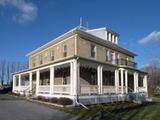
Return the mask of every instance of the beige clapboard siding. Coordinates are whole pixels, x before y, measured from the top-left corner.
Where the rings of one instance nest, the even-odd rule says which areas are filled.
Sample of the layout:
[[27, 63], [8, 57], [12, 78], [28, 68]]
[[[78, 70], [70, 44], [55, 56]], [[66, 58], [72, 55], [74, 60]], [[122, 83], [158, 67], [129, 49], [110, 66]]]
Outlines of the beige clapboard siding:
[[110, 52], [111, 51], [115, 52], [119, 54], [119, 58], [121, 59], [125, 59], [126, 57], [127, 56], [130, 61], [134, 61], [134, 58], [119, 52], [105, 47], [101, 45], [97, 44], [87, 40], [80, 37], [78, 37], [77, 46], [77, 54], [80, 56], [91, 59], [93, 58], [90, 58], [90, 45], [92, 44], [96, 45], [96, 49], [97, 53], [96, 56], [96, 60], [101, 62], [105, 62], [105, 56], [106, 50], [107, 48]]
[[47, 59], [44, 59], [43, 64], [47, 64], [51, 62], [52, 62], [51, 59], [50, 55], [51, 55], [50, 53], [53, 48], [54, 50], [54, 58], [55, 60], [59, 60], [63, 58], [64, 60], [63, 53], [63, 47], [66, 43], [67, 47], [67, 51], [68, 49], [67, 56], [67, 57], [75, 55], [75, 38], [74, 36], [69, 39], [67, 39], [58, 44], [54, 45], [49, 48], [48, 48], [45, 50], [44, 50], [32, 55], [33, 56], [29, 56], [29, 68], [33, 68], [33, 62], [35, 58], [35, 60], [36, 66], [34, 67], [36, 67], [40, 65], [40, 56], [43, 55], [47, 54]]

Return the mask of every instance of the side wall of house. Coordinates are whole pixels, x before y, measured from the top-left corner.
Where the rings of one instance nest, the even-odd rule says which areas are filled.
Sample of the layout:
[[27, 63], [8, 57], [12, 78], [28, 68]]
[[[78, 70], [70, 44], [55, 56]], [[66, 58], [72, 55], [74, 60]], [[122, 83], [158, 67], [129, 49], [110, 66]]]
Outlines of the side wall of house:
[[[48, 64], [52, 62], [53, 62], [53, 60], [51, 60], [51, 54], [52, 50], [54, 50], [54, 62], [55, 61], [67, 58], [75, 55], [75, 37], [74, 35], [70, 37], [66, 39], [65, 39], [58, 43], [53, 45], [52, 46], [41, 51], [30, 56], [29, 57], [29, 68], [30, 68], [39, 67], [37, 66]], [[65, 58], [63, 55], [63, 46], [66, 45], [67, 45], [67, 55]], [[40, 56], [42, 56], [43, 60], [43, 62], [41, 65], [40, 60]]]
[[105, 53], [106, 55], [106, 49], [112, 52], [118, 53], [119, 55], [119, 59], [126, 59], [126, 57], [127, 57], [129, 61], [133, 61], [134, 63], [134, 57], [130, 56], [127, 55], [118, 51], [108, 48], [104, 46], [90, 41], [85, 39], [78, 36], [77, 43], [77, 54], [80, 56], [85, 57], [83, 58], [94, 59], [89, 56], [91, 56], [90, 50], [91, 52], [90, 47], [91, 44], [96, 45], [96, 57], [95, 61], [96, 60], [100, 62], [106, 62]]

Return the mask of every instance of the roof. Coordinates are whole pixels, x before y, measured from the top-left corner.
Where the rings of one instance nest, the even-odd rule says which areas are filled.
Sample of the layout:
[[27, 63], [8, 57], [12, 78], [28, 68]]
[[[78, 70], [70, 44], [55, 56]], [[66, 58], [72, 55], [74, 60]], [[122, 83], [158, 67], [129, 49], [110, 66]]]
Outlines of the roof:
[[[112, 49], [114, 49], [121, 52], [126, 54], [130, 56], [136, 56], [136, 54], [128, 50], [123, 48], [118, 45], [113, 43], [100, 38], [87, 32], [88, 30], [88, 29], [84, 27], [79, 26], [77, 27], [76, 27], [70, 30], [64, 34], [63, 34], [60, 36], [54, 39], [40, 47], [27, 54], [26, 56], [30, 56], [36, 53], [49, 47], [63, 40], [64, 39], [76, 34], [81, 35], [79, 36], [85, 37], [85, 38], [97, 43], [100, 44], [104, 45]], [[98, 28], [100, 29], [104, 29], [108, 30], [110, 29], [104, 28]], [[118, 33], [115, 34], [119, 35]], [[97, 29], [92, 29], [95, 30]]]

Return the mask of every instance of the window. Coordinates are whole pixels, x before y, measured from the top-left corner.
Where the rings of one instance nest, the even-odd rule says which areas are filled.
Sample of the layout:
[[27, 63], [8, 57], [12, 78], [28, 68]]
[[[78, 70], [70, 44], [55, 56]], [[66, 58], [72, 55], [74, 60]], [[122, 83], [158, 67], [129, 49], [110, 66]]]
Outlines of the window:
[[63, 48], [63, 57], [67, 57], [67, 45], [64, 45]]
[[50, 58], [51, 56], [51, 61], [54, 61], [54, 50], [51, 50], [51, 55]]
[[105, 54], [106, 58], [106, 62], [110, 61], [109, 60], [109, 50], [107, 48]]
[[63, 85], [67, 85], [67, 77], [65, 76], [63, 76]]
[[138, 81], [138, 85], [139, 87], [143, 87], [143, 83], [144, 77], [145, 76], [139, 75]]
[[40, 62], [39, 60], [40, 64], [43, 64], [43, 56], [41, 54], [39, 57]]
[[114, 52], [110, 52], [110, 62], [113, 63], [114, 59]]
[[48, 56], [46, 51], [43, 56], [43, 61], [47, 61], [47, 58]]
[[32, 60], [32, 66], [35, 67], [36, 65], [36, 60], [35, 56]]
[[115, 53], [115, 58], [116, 64], [118, 64], [119, 54], [117, 53]]
[[91, 71], [91, 77], [90, 75], [91, 79], [90, 77], [91, 81], [91, 85], [97, 85], [97, 76], [95, 71]]
[[96, 46], [95, 45], [91, 45], [91, 58], [96, 58]]

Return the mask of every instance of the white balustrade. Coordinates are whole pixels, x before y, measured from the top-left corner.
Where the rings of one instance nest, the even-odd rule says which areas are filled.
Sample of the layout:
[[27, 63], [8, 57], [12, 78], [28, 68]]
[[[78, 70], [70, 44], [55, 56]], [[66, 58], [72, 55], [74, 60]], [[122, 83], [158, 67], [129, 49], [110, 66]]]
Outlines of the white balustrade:
[[102, 90], [103, 90], [103, 94], [115, 94], [116, 93], [115, 88], [115, 86], [107, 86], [103, 85]]
[[39, 87], [38, 92], [41, 93], [49, 93], [50, 91], [50, 86], [48, 85], [39, 85]]
[[88, 95], [89, 93], [89, 95], [94, 94], [98, 94], [98, 86], [96, 85], [82, 85], [80, 86], [81, 94], [87, 95], [86, 94]]
[[53, 88], [53, 92], [59, 94], [70, 94], [70, 85], [54, 85]]

